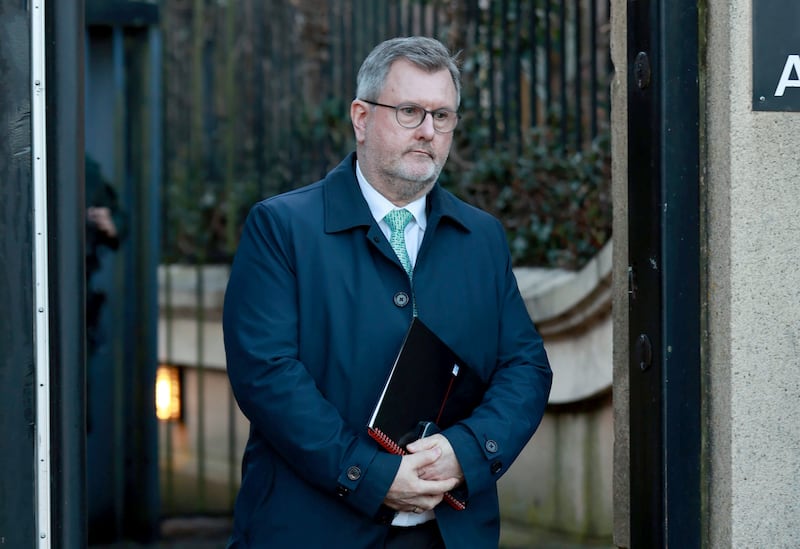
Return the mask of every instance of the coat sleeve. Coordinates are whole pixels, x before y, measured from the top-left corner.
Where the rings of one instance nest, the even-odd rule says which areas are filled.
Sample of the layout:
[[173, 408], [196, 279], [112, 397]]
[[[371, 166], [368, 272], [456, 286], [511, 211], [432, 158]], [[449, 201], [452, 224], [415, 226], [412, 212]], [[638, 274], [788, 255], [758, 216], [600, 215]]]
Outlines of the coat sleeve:
[[368, 516], [375, 516], [399, 468], [400, 458], [381, 451], [366, 436], [347, 425], [336, 408], [322, 395], [306, 366], [299, 360], [297, 283], [289, 223], [281, 220], [279, 203], [267, 201], [254, 206], [247, 218], [226, 291], [223, 313], [223, 327], [228, 374], [237, 403], [259, 436], [265, 439], [301, 478], [321, 491], [339, 495], [340, 499]]
[[452, 445], [464, 473], [467, 488], [471, 495], [494, 488], [496, 482], [507, 470], [533, 435], [542, 419], [552, 385], [552, 373], [542, 340], [534, 326], [520, 294], [505, 241], [504, 235], [496, 248], [506, 250], [504, 261], [500, 261], [501, 274], [497, 278], [500, 282], [497, 294], [499, 319], [497, 337], [497, 356], [487, 391], [482, 402], [470, 417], [443, 432]]

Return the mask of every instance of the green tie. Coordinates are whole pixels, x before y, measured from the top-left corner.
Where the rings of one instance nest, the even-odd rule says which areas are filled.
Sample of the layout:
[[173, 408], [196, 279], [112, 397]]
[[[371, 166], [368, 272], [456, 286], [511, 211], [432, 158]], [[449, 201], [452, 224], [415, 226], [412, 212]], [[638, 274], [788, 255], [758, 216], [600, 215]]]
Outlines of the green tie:
[[411, 279], [413, 276], [413, 271], [406, 246], [404, 233], [406, 227], [412, 218], [412, 213], [405, 209], [396, 209], [389, 212], [384, 218], [386, 222], [391, 230], [390, 244], [408, 275]]

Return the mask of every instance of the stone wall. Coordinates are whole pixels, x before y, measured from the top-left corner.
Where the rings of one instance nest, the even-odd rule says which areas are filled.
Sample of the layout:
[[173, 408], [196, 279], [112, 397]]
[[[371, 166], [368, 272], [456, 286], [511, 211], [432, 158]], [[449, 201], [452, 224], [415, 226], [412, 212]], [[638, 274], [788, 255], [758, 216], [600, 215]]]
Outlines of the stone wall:
[[505, 538], [520, 543], [527, 533], [531, 547], [542, 532], [555, 532], [574, 539], [606, 541], [610, 543], [612, 530], [613, 420], [611, 388], [612, 376], [611, 263], [612, 247], [610, 243], [580, 272], [522, 268], [516, 270], [519, 286], [535, 324], [542, 334], [554, 374], [550, 403], [541, 426], [520, 457], [499, 482]]

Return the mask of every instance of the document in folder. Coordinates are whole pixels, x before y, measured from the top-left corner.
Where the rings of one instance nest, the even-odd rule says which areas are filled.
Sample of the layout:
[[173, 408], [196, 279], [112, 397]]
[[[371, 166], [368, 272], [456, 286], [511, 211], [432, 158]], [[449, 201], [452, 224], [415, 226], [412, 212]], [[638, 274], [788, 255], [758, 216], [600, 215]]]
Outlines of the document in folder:
[[[405, 446], [429, 432], [433, 423], [433, 431], [447, 428], [469, 416], [482, 399], [486, 386], [477, 373], [468, 366], [418, 318], [414, 318], [402, 345], [367, 426], [370, 436], [390, 452], [401, 455], [406, 453]], [[454, 508], [463, 509], [466, 503], [450, 493], [445, 498]]]

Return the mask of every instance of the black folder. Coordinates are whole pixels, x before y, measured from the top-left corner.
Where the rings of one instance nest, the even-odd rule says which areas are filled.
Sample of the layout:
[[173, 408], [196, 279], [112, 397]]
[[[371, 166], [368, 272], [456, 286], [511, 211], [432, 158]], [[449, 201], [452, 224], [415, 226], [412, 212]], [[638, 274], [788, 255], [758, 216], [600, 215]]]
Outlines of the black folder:
[[[406, 453], [405, 445], [433, 431], [447, 428], [468, 417], [483, 398], [486, 386], [482, 379], [418, 318], [414, 318], [409, 329], [376, 405], [367, 425], [370, 436], [390, 452], [401, 455]], [[467, 503], [452, 494], [447, 494], [445, 499], [456, 509], [463, 509]]]

